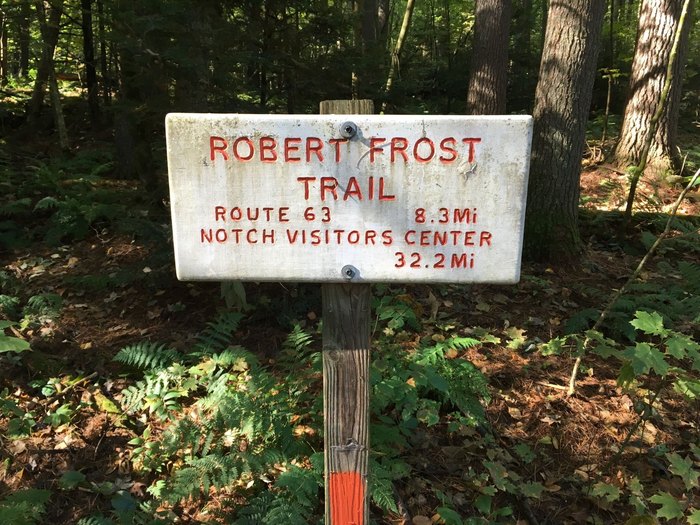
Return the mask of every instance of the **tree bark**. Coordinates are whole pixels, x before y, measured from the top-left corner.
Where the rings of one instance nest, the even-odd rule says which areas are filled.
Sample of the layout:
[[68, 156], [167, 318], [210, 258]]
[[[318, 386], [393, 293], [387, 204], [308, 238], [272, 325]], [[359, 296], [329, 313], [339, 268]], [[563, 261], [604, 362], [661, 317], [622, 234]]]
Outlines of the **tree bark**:
[[0, 85], [5, 85], [9, 79], [8, 64], [9, 66], [8, 53], [8, 34], [9, 18], [4, 10], [0, 6]]
[[573, 261], [581, 251], [582, 245], [578, 229], [578, 210], [581, 161], [596, 69], [596, 61], [600, 46], [605, 1], [601, 0], [573, 0], [566, 3], [552, 2], [550, 6], [544, 48], [536, 93], [532, 154], [526, 219], [525, 252], [528, 257], [541, 260]]
[[103, 0], [97, 0], [98, 24], [98, 35], [100, 46], [100, 71], [102, 79], [102, 94], [103, 102], [105, 106], [109, 105], [111, 101], [111, 76], [108, 69], [107, 52], [107, 48], [105, 34], [105, 17], [103, 4]]
[[381, 113], [385, 112], [387, 106], [388, 100], [393, 84], [394, 78], [399, 71], [400, 63], [400, 56], [410, 25], [414, 7], [414, 0], [407, 0], [407, 1], [401, 28], [396, 43], [395, 48], [392, 54], [391, 64], [385, 87], [384, 100], [382, 104]]
[[36, 5], [42, 39], [42, 51], [32, 96], [29, 105], [28, 121], [31, 125], [35, 125], [41, 111], [50, 74], [54, 69], [53, 57], [60, 33], [60, 22], [63, 12], [63, 0], [55, 0], [51, 3], [37, 0]]
[[18, 36], [19, 57], [18, 70], [18, 76], [25, 79], [28, 77], [29, 69], [29, 57], [30, 41], [31, 3], [27, 0], [22, 2], [20, 9], [19, 27]]
[[91, 126], [97, 128], [99, 121], [99, 112], [98, 89], [94, 53], [94, 44], [92, 14], [92, 4], [93, 0], [81, 0], [84, 63], [86, 73], [87, 97]]
[[[644, 0], [641, 9], [636, 47], [630, 76], [629, 97], [625, 109], [619, 141], [614, 153], [614, 163], [623, 168], [638, 164], [647, 136], [650, 132], [650, 123], [660, 97], [666, 77], [666, 71], [683, 4], [682, 0]], [[689, 16], [682, 29], [676, 61], [673, 70], [674, 81], [671, 85], [666, 107], [652, 141], [647, 162], [647, 172], [659, 176], [673, 169], [676, 156], [676, 138], [683, 72], [691, 23]]]
[[477, 0], [476, 4], [474, 41], [471, 62], [467, 101], [467, 114], [477, 115], [479, 114], [492, 115], [505, 113], [507, 85], [509, 32], [511, 13], [511, 0]]

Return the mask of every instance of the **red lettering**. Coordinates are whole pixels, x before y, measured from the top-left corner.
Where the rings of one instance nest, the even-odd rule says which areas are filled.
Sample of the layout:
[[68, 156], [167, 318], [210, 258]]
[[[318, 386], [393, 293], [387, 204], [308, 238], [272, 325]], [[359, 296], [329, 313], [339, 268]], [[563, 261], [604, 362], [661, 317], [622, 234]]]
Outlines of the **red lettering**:
[[380, 177], [379, 182], [379, 201], [395, 200], [396, 197], [393, 195], [388, 195], [384, 193], [385, 188], [384, 187], [384, 177]]
[[387, 230], [382, 232], [382, 244], [386, 246], [389, 246], [393, 244], [393, 239], [391, 230]]
[[301, 142], [301, 138], [293, 138], [289, 137], [284, 139], [284, 156], [285, 162], [298, 162], [302, 159], [299, 157], [293, 157], [292, 154], [298, 152]]
[[360, 232], [356, 230], [353, 230], [348, 233], [348, 242], [351, 244], [358, 244], [360, 239]]
[[[248, 161], [252, 159], [255, 153], [255, 149], [252, 141], [247, 137], [240, 137], [234, 141], [233, 146], [233, 152], [236, 159], [240, 161]], [[242, 141], [247, 145], [248, 149], [248, 156], [242, 156], [239, 151], [239, 145]]]
[[258, 233], [256, 229], [252, 229], [247, 231], [246, 236], [246, 241], [250, 244], [255, 244], [257, 243], [257, 239], [254, 234]]
[[316, 181], [316, 177], [299, 177], [298, 176], [297, 181], [303, 183], [304, 185], [304, 199], [308, 201], [310, 194], [310, 182], [312, 182]]
[[375, 153], [383, 153], [383, 149], [382, 145], [386, 142], [386, 139], [381, 137], [372, 137], [370, 140], [370, 149], [369, 151], [370, 163], [374, 163], [375, 159]]
[[473, 162], [475, 157], [475, 144], [481, 142], [482, 138], [464, 138], [461, 142], [469, 144], [468, 155], [468, 162]]
[[279, 222], [289, 222], [289, 217], [288, 219], [287, 215], [289, 211], [289, 207], [281, 207], [279, 210]]
[[369, 176], [368, 179], [368, 200], [374, 200], [374, 176]]
[[265, 243], [275, 244], [275, 230], [263, 230], [262, 238], [262, 242]]
[[480, 235], [480, 239], [479, 244], [480, 247], [486, 245], [491, 246], [492, 233], [486, 231], [482, 231]]
[[334, 177], [321, 177], [321, 200], [325, 202], [325, 196], [327, 191], [331, 193], [334, 200], [337, 200], [338, 198], [337, 194], [338, 182]]
[[473, 246], [474, 244], [473, 237], [476, 232], [474, 231], [466, 231], [465, 234], [465, 240], [464, 245], [467, 246]]
[[[260, 154], [260, 160], [263, 162], [272, 162], [276, 161], [278, 157], [276, 149], [277, 145], [275, 138], [271, 137], [261, 137], [259, 142]], [[270, 153], [270, 157], [266, 156], [266, 153]]]
[[348, 142], [348, 139], [343, 139], [333, 138], [328, 140], [329, 143], [335, 146], [335, 162], [338, 163], [340, 162], [340, 144]]
[[323, 141], [316, 137], [307, 137], [306, 142], [306, 162], [311, 162], [312, 153], [315, 154], [319, 162], [323, 162], [324, 159], [322, 151], [323, 147]]
[[211, 243], [213, 240], [213, 236], [212, 229], [209, 229], [208, 231], [203, 228], [201, 228], [200, 233], [200, 242], [202, 243], [206, 242]]
[[376, 235], [377, 237], [377, 232], [373, 230], [367, 230], [365, 233], [365, 244], [368, 245], [370, 244], [375, 245]]
[[440, 155], [439, 160], [443, 163], [450, 163], [455, 161], [457, 157], [456, 145], [456, 141], [453, 137], [449, 137], [443, 139], [440, 143], [440, 148], [442, 152], [448, 153], [452, 156], [446, 158], [444, 155]]
[[413, 240], [414, 235], [415, 237], [416, 231], [414, 230], [410, 230], [408, 231], [407, 231], [404, 237], [404, 239], [407, 245], [415, 245], [417, 241]]
[[[413, 156], [419, 163], [423, 163], [428, 162], [434, 157], [435, 153], [435, 146], [432, 140], [426, 137], [423, 137], [416, 141], [413, 150]], [[421, 157], [419, 154], [419, 147], [423, 144], [427, 144], [429, 148], [429, 154], [425, 157]]]
[[221, 220], [225, 221], [226, 208], [222, 206], [216, 206], [215, 209], [215, 221]]
[[358, 183], [356, 177], [353, 176], [349, 178], [347, 186], [342, 200], [346, 201], [350, 198], [356, 198], [359, 200], [363, 199], [362, 193]]
[[228, 142], [224, 138], [216, 136], [210, 136], [210, 160], [214, 162], [217, 151], [221, 154], [226, 162], [230, 159], [226, 150], [228, 147]]
[[397, 153], [403, 157], [405, 163], [408, 161], [408, 155], [406, 151], [408, 147], [408, 139], [401, 137], [392, 137], [390, 146], [391, 162], [395, 162]]

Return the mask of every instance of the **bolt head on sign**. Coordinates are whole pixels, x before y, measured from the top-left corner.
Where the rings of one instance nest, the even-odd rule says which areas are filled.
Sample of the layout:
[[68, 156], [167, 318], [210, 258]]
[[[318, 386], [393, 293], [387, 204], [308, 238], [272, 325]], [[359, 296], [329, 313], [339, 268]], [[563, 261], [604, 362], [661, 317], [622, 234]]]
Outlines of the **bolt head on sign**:
[[474, 282], [513, 283], [519, 280], [532, 129], [531, 116], [441, 116], [169, 114], [166, 119], [167, 152], [176, 267], [180, 280], [228, 280], [342, 282]]

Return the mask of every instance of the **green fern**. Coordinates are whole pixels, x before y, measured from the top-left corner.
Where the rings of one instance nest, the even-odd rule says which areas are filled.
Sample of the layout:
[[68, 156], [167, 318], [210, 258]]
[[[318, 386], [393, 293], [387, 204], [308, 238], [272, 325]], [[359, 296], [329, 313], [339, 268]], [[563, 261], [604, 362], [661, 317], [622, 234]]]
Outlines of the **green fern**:
[[51, 496], [51, 492], [47, 490], [33, 489], [24, 489], [16, 492], [5, 497], [0, 503], [0, 523], [10, 525], [33, 525], [40, 522], [43, 515], [46, 511], [46, 506]]
[[221, 314], [213, 321], [207, 324], [205, 330], [200, 333], [198, 338], [198, 342], [195, 348], [195, 354], [200, 355], [209, 355], [226, 349], [230, 344], [233, 335], [243, 318], [243, 314], [236, 312], [226, 312]]
[[103, 516], [91, 516], [86, 518], [82, 518], [82, 519], [78, 521], [77, 525], [115, 525], [115, 522], [112, 520]]
[[170, 365], [181, 356], [178, 352], [161, 344], [145, 341], [132, 345], [126, 346], [119, 351], [114, 358], [114, 360], [129, 366], [142, 370], [156, 370], [165, 368]]

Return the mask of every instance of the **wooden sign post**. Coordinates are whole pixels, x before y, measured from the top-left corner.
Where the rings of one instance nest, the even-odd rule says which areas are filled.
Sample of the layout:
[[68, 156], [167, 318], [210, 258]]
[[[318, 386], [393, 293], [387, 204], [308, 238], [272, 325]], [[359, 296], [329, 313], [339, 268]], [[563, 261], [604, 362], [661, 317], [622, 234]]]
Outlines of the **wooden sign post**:
[[529, 116], [487, 116], [373, 115], [372, 101], [326, 101], [321, 104], [320, 115], [263, 115], [171, 114], [165, 120], [176, 271], [180, 280], [306, 281], [322, 283], [326, 518], [328, 525], [369, 525], [368, 506], [370, 283], [514, 283], [519, 280], [532, 124]]
[[[322, 288], [323, 312], [323, 363], [325, 523], [332, 525], [367, 525], [369, 521], [369, 495], [367, 486], [369, 443], [369, 376], [370, 354], [370, 285], [362, 283], [324, 284]], [[373, 114], [373, 104], [371, 100], [323, 101], [320, 106], [320, 114]], [[354, 268], [346, 268], [345, 272], [354, 272]]]

